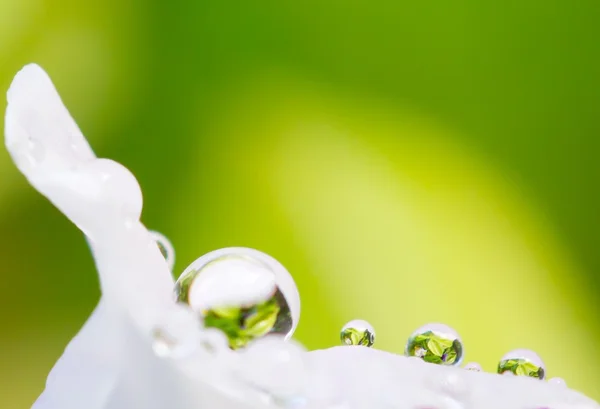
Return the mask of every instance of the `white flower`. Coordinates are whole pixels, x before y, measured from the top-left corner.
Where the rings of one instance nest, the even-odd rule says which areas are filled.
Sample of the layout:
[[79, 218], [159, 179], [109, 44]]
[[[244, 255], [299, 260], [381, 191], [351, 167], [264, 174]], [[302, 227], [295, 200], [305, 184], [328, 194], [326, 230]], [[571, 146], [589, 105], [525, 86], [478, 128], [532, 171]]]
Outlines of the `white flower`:
[[582, 409], [600, 408], [595, 402], [568, 388], [529, 378], [509, 377], [429, 364], [421, 361], [363, 347], [340, 347], [307, 353], [293, 341], [268, 337], [239, 352], [230, 351], [223, 336], [215, 330], [201, 329], [197, 320], [186, 308], [176, 305], [172, 297], [173, 281], [169, 266], [162, 256], [153, 236], [139, 221], [142, 208], [142, 195], [135, 177], [123, 166], [111, 160], [97, 158], [61, 101], [50, 79], [38, 65], [28, 65], [17, 74], [8, 92], [5, 135], [7, 148], [14, 162], [30, 183], [86, 234], [96, 261], [103, 295], [90, 319], [71, 342], [49, 375], [45, 390], [34, 405], [34, 409], [147, 409], [304, 407], [309, 408], [381, 408]]

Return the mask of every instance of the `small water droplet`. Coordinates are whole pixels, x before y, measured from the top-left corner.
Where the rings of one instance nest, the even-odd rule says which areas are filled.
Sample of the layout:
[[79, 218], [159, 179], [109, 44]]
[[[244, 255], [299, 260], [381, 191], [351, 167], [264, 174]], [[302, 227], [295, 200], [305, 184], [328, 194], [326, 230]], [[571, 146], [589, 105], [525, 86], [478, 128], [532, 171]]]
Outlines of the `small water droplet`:
[[218, 354], [225, 351], [230, 351], [228, 344], [228, 339], [226, 335], [221, 331], [217, 329], [213, 328], [205, 328], [202, 332], [200, 342], [203, 347], [211, 354]]
[[405, 355], [418, 357], [422, 359], [426, 362], [444, 365], [459, 365], [463, 358], [463, 344], [457, 332], [451, 328], [443, 324], [438, 324], [434, 323], [425, 325], [416, 330], [408, 339], [405, 350]]
[[370, 347], [374, 344], [375, 338], [375, 330], [367, 321], [361, 320], [352, 320], [343, 326], [340, 333], [341, 342], [345, 345], [360, 346], [365, 346]]
[[166, 237], [160, 233], [155, 231], [149, 231], [150, 234], [153, 240], [155, 240], [160, 251], [172, 271], [175, 261], [175, 253], [174, 248], [170, 241]]
[[469, 362], [471, 363], [467, 363], [464, 368], [466, 370], [480, 372], [482, 371], [482, 368], [478, 363], [474, 362]]
[[549, 379], [549, 383], [556, 386], [566, 387], [567, 386], [565, 380], [561, 378], [557, 377], [556, 377]]
[[28, 144], [29, 152], [33, 161], [37, 164], [39, 164], [44, 161], [44, 160], [46, 156], [46, 150], [44, 146], [40, 143], [30, 138]]
[[195, 315], [186, 307], [182, 305], [174, 305], [171, 310], [165, 313], [161, 323], [152, 332], [153, 339], [152, 346], [155, 354], [162, 358], [179, 358], [184, 357], [190, 354], [196, 349], [200, 342], [200, 338], [199, 323]]
[[245, 382], [266, 392], [278, 401], [296, 401], [300, 397], [306, 382], [306, 370], [303, 355], [305, 351], [302, 345], [292, 340], [286, 341], [284, 337], [279, 335], [268, 335], [249, 344], [240, 355], [238, 374]]
[[526, 376], [536, 378], [542, 380], [545, 376], [545, 365], [539, 356], [533, 351], [525, 349], [520, 349], [511, 351], [503, 356], [498, 365], [497, 372], [500, 374], [505, 374], [510, 373], [517, 376]]
[[275, 398], [274, 400], [277, 405], [282, 408], [289, 409], [298, 409], [307, 407], [308, 401], [305, 396], [293, 396], [288, 398], [279, 399]]
[[[299, 311], [293, 311], [294, 307], [299, 309], [299, 298], [290, 304], [285, 293], [297, 298], [297, 290], [286, 270], [272, 258], [255, 250], [239, 248], [217, 250], [200, 258], [191, 264], [178, 279], [175, 286], [175, 294], [177, 301], [188, 305], [203, 317], [205, 327], [220, 329], [227, 336], [231, 349], [243, 348], [251, 341], [269, 334], [280, 334], [290, 338], [296, 325], [292, 317], [298, 316]], [[288, 277], [294, 287], [290, 289], [290, 282], [284, 282]], [[284, 277], [283, 283], [279, 278]]]
[[161, 329], [158, 328], [153, 331], [154, 342], [153, 340], [153, 349], [156, 355], [162, 358], [170, 356], [177, 347], [177, 340], [170, 337], [168, 333]]

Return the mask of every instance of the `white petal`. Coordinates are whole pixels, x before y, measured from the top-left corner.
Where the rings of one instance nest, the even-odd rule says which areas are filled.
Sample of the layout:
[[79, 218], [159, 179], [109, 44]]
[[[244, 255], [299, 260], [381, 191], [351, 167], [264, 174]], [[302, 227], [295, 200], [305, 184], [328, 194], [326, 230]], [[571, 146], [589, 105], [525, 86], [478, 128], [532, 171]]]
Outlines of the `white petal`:
[[171, 293], [173, 282], [168, 266], [147, 230], [139, 222], [142, 206], [142, 194], [136, 179], [125, 167], [111, 160], [96, 158], [82, 134], [64, 106], [48, 75], [38, 65], [28, 65], [17, 74], [8, 92], [5, 135], [7, 147], [16, 164], [32, 185], [58, 208], [87, 235], [96, 259], [104, 297], [119, 306], [132, 316], [133, 322], [148, 332], [158, 311], [173, 303]]
[[48, 378], [46, 389], [34, 406], [39, 409], [100, 408], [112, 409], [197, 408], [199, 402], [209, 406], [219, 401], [222, 407], [239, 407], [227, 392], [209, 387], [210, 379], [221, 380], [224, 367], [219, 370], [215, 358], [205, 353], [183, 365], [175, 361], [158, 359], [152, 350], [150, 335], [166, 313], [175, 305], [172, 294], [173, 280], [168, 266], [152, 236], [139, 221], [142, 205], [141, 191], [135, 177], [122, 165], [106, 159], [97, 159], [66, 109], [46, 73], [37, 65], [29, 65], [18, 73], [10, 87], [6, 114], [5, 143], [16, 165], [36, 189], [47, 198], [86, 234], [99, 272], [103, 301], [85, 326], [69, 345]]
[[105, 302], [101, 301], [86, 324], [67, 346], [63, 355], [54, 366], [47, 379], [45, 390], [34, 405], [32, 409], [78, 409], [84, 407], [90, 409], [102, 409], [113, 392], [118, 380], [120, 347], [117, 335], [112, 328], [115, 321], [111, 316]]
[[[141, 191], [135, 177], [123, 166], [113, 161], [96, 158], [82, 134], [64, 106], [47, 74], [37, 65], [28, 65], [17, 74], [9, 90], [5, 126], [5, 143], [16, 165], [36, 189], [45, 196], [86, 234], [97, 264], [103, 296], [103, 301], [83, 329], [73, 340], [49, 376], [46, 390], [37, 403], [36, 407], [64, 409], [72, 407], [101, 408], [129, 380], [123, 368], [134, 368], [142, 385], [145, 379], [162, 379], [162, 374], [143, 373], [145, 363], [133, 360], [133, 352], [148, 351], [143, 359], [159, 362], [151, 352], [149, 336], [161, 313], [175, 303], [172, 297], [173, 280], [167, 264], [149, 233], [139, 221], [142, 205]], [[156, 394], [164, 392], [158, 387]]]
[[364, 347], [349, 347], [345, 346], [307, 353], [307, 362], [316, 377], [308, 377], [312, 382], [309, 393], [319, 395], [321, 399], [333, 401], [347, 401], [352, 408], [387, 408], [391, 407], [408, 408], [419, 407], [493, 409], [550, 408], [557, 409], [600, 409], [597, 403], [577, 392], [564, 387], [559, 387], [540, 380], [521, 376], [508, 378], [491, 373], [469, 371], [462, 368], [443, 366], [427, 363], [417, 358], [408, 358]]
[[[6, 145], [19, 169], [28, 176], [31, 168], [35, 168], [42, 160], [49, 164], [59, 167], [68, 166], [74, 163], [90, 160], [95, 157], [88, 143], [64, 106], [49, 77], [38, 65], [31, 64], [24, 67], [15, 77], [7, 94], [8, 106], [6, 116]], [[51, 152], [45, 151], [50, 146]]]

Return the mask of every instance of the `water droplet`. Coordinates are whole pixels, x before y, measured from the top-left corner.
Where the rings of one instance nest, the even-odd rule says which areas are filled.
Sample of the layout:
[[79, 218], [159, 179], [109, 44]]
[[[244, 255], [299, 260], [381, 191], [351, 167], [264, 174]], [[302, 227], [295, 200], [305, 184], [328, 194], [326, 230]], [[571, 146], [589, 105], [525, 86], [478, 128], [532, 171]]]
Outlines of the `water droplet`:
[[466, 370], [479, 372], [482, 371], [482, 368], [478, 363], [474, 362], [470, 362], [472, 363], [467, 363], [464, 368]]
[[204, 327], [220, 329], [228, 337], [230, 348], [237, 349], [245, 346], [251, 341], [269, 334], [280, 334], [290, 338], [296, 328], [300, 305], [298, 292], [293, 280], [285, 268], [270, 256], [255, 250], [243, 248], [229, 248], [215, 251], [202, 256], [191, 264], [178, 279], [175, 286], [175, 294], [178, 302], [187, 304], [204, 318]]
[[463, 357], [463, 344], [457, 332], [451, 328], [443, 324], [427, 324], [416, 330], [409, 338], [405, 350], [405, 355], [418, 357], [422, 359], [426, 362], [444, 365], [459, 365]]
[[278, 399], [274, 399], [274, 401], [279, 407], [287, 409], [298, 409], [307, 407], [308, 402], [305, 396], [293, 396], [288, 398]]
[[301, 397], [306, 383], [306, 370], [303, 356], [305, 349], [298, 343], [292, 340], [286, 341], [283, 336], [269, 335], [248, 344], [240, 355], [238, 374], [245, 382], [268, 394], [281, 406], [286, 406], [302, 401]]
[[553, 385], [564, 387], [566, 387], [566, 383], [564, 379], [557, 377], [556, 377], [549, 379], [549, 381], [548, 382]]
[[176, 350], [178, 344], [176, 340], [163, 330], [163, 329], [158, 328], [153, 331], [154, 342], [153, 340], [153, 349], [156, 355], [162, 358], [170, 356], [174, 350]]
[[175, 259], [175, 253], [174, 248], [170, 241], [166, 237], [160, 233], [155, 231], [149, 231], [150, 234], [153, 240], [155, 240], [161, 253], [167, 262], [171, 271], [174, 265]]
[[374, 329], [367, 321], [361, 320], [352, 320], [343, 326], [340, 334], [341, 342], [346, 345], [352, 345], [357, 346], [357, 345], [370, 347], [374, 344], [375, 338], [375, 333]]
[[29, 151], [30, 154], [32, 159], [38, 164], [44, 161], [44, 160], [46, 156], [46, 149], [43, 145], [31, 138], [30, 138], [28, 143]]
[[211, 354], [218, 354], [227, 351], [231, 351], [228, 346], [229, 342], [227, 336], [221, 331], [217, 329], [213, 328], [205, 328], [202, 332], [200, 342], [203, 347]]
[[510, 373], [517, 376], [526, 376], [540, 379], [544, 379], [545, 375], [545, 365], [539, 356], [534, 351], [523, 349], [518, 349], [510, 352], [503, 356], [498, 365], [497, 373], [501, 374]]
[[[443, 399], [447, 401], [456, 401], [454, 400], [464, 401], [469, 394], [470, 390], [463, 376], [463, 373], [454, 371], [447, 372], [445, 371], [432, 373], [424, 380], [424, 384], [428, 386], [428, 388], [440, 394]], [[453, 402], [449, 402], [452, 408]]]
[[166, 312], [160, 324], [152, 332], [153, 339], [152, 346], [155, 354], [162, 358], [181, 358], [190, 354], [196, 349], [200, 342], [200, 338], [199, 323], [194, 313], [188, 308], [182, 305], [174, 305], [171, 310]]

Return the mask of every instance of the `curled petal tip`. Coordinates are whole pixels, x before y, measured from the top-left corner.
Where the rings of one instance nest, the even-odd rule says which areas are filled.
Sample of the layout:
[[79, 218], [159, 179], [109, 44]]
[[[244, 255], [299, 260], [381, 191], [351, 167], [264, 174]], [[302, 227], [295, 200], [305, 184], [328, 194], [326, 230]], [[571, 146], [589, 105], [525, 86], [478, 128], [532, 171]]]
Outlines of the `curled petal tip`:
[[7, 99], [9, 103], [13, 102], [20, 95], [24, 95], [19, 91], [38, 87], [42, 84], [46, 86], [49, 84], [52, 85], [50, 78], [43, 68], [33, 62], [24, 66], [15, 76], [7, 93]]
[[95, 155], [73, 119], [64, 105], [48, 74], [38, 64], [29, 64], [22, 68], [15, 76], [7, 93], [8, 106], [6, 110], [5, 121], [5, 144], [17, 166], [26, 177], [31, 178], [35, 176], [36, 171], [44, 168], [44, 172], [72, 166], [93, 159]]

